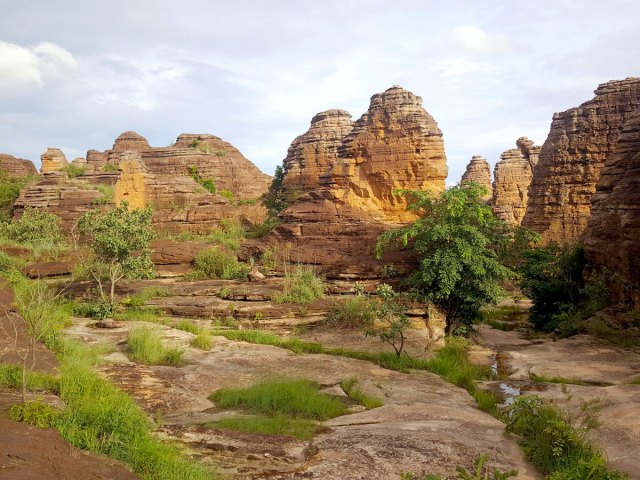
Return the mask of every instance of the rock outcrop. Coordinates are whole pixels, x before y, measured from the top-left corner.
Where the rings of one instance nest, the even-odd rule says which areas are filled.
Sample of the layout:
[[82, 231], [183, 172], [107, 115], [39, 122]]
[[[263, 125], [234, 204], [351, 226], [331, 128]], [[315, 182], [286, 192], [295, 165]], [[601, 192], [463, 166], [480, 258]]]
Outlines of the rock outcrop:
[[41, 173], [44, 173], [58, 171], [68, 165], [68, 162], [64, 154], [60, 149], [56, 148], [49, 147], [46, 152], [41, 155]]
[[[288, 261], [317, 265], [324, 274], [333, 278], [378, 278], [385, 264], [393, 264], [387, 271], [400, 268], [407, 262], [407, 255], [391, 254], [379, 261], [374, 260], [374, 247], [378, 235], [390, 227], [415, 219], [415, 214], [406, 211], [406, 199], [393, 196], [393, 191], [400, 188], [431, 191], [438, 193], [444, 190], [447, 171], [442, 134], [435, 121], [423, 108], [421, 98], [406, 90], [396, 86], [372, 97], [369, 109], [355, 124], [351, 132], [344, 137], [337, 148], [337, 156], [322, 165], [331, 165], [327, 172], [319, 178], [319, 187], [301, 197], [280, 215], [282, 222], [268, 237], [260, 241], [246, 244], [242, 254], [247, 257], [270, 248], [281, 252]], [[305, 174], [306, 165], [296, 171], [296, 178], [312, 177], [313, 173]], [[308, 144], [310, 152], [315, 149]]]
[[526, 137], [521, 137], [515, 142], [518, 148], [505, 151], [501, 155], [501, 160], [494, 166], [494, 176], [492, 206], [495, 217], [512, 225], [520, 225], [525, 215], [528, 199], [528, 192], [541, 147], [534, 146], [533, 142]]
[[309, 130], [294, 140], [288, 150], [287, 156], [284, 160], [283, 165], [285, 175], [283, 181], [283, 190], [291, 192], [307, 192], [320, 186], [320, 178], [326, 175], [337, 161], [338, 151], [344, 137], [352, 131], [354, 123], [351, 119], [351, 114], [343, 110], [334, 109], [319, 113], [313, 117]]
[[490, 167], [486, 159], [479, 155], [474, 155], [466, 168], [461, 180], [461, 185], [466, 183], [473, 182], [485, 187], [487, 191], [486, 195], [481, 198], [485, 201], [489, 201], [492, 196], [492, 191]]
[[[269, 188], [271, 177], [263, 173], [230, 144], [212, 135], [181, 134], [172, 147], [152, 148], [145, 138], [134, 132], [125, 132], [116, 139], [112, 149], [101, 152], [89, 150], [85, 161], [73, 162], [86, 168], [86, 173], [73, 179], [59, 171], [61, 164], [57, 149], [50, 149], [43, 156], [43, 178], [22, 194], [16, 203], [18, 216], [27, 205], [42, 208], [62, 216], [64, 228], [69, 229], [84, 212], [99, 205], [119, 204], [126, 199], [133, 208], [142, 208], [149, 205], [154, 207], [154, 222], [158, 230], [170, 233], [189, 231], [196, 233], [208, 233], [224, 218], [245, 219], [253, 223], [263, 221], [265, 209], [257, 203], [258, 197]], [[216, 186], [216, 194], [199, 185], [198, 179], [209, 181]], [[108, 191], [108, 198], [104, 198], [104, 189], [98, 185], [113, 187], [113, 195]], [[45, 156], [50, 159], [45, 166]]]
[[549, 135], [542, 148], [539, 162], [535, 170], [529, 192], [529, 201], [523, 225], [541, 234], [544, 243], [552, 241], [567, 243], [578, 241], [584, 232], [591, 209], [591, 200], [603, 166], [616, 147], [618, 137], [624, 124], [640, 105], [640, 78], [629, 78], [621, 81], [612, 81], [599, 86], [593, 99], [577, 107], [554, 115]]
[[22, 177], [30, 175], [36, 175], [37, 171], [33, 163], [29, 160], [15, 157], [11, 155], [0, 153], [0, 170], [4, 171], [10, 177]]
[[623, 131], [618, 138], [615, 150], [607, 159], [602, 170], [595, 192], [592, 197], [592, 206], [584, 241], [586, 258], [589, 263], [598, 270], [606, 268], [620, 277], [610, 290], [615, 300], [625, 302], [632, 301], [636, 309], [640, 309], [640, 108], [625, 123]]

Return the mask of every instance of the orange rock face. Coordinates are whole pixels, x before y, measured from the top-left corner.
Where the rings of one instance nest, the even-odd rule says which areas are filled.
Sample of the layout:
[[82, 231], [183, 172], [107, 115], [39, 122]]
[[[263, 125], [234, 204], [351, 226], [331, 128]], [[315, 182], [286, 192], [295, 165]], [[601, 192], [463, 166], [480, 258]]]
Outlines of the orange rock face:
[[494, 176], [492, 206], [495, 217], [512, 225], [520, 225], [526, 212], [528, 197], [528, 190], [530, 186], [534, 169], [538, 161], [538, 157], [541, 147], [533, 145], [533, 142], [526, 137], [521, 137], [516, 141], [517, 149], [511, 149], [502, 153], [501, 160], [494, 166]]
[[[154, 223], [159, 230], [170, 233], [189, 231], [196, 233], [207, 233], [219, 224], [220, 220], [226, 218], [259, 222], [264, 219], [265, 210], [257, 201], [258, 197], [269, 188], [271, 177], [263, 173], [230, 144], [212, 135], [181, 134], [172, 147], [152, 148], [144, 138], [134, 132], [125, 132], [117, 138], [112, 149], [104, 152], [89, 151], [85, 162], [73, 161], [86, 167], [88, 173], [70, 180], [49, 162], [47, 169], [52, 168], [47, 177], [31, 186], [16, 202], [18, 216], [26, 206], [43, 208], [59, 215], [68, 230], [86, 210], [105, 204], [109, 206], [126, 200], [134, 209], [152, 205], [154, 209]], [[98, 200], [102, 194], [96, 189], [98, 184], [114, 186], [114, 199], [106, 202]], [[194, 178], [194, 171], [203, 179], [208, 179], [216, 185], [216, 195], [205, 189]], [[56, 157], [50, 148], [45, 156]]]
[[[304, 195], [280, 215], [282, 222], [265, 240], [246, 243], [243, 254], [247, 257], [269, 248], [285, 251], [288, 261], [317, 265], [327, 276], [334, 278], [378, 278], [385, 264], [393, 264], [400, 270], [407, 257], [392, 253], [381, 261], [374, 260], [374, 249], [377, 236], [385, 230], [402, 222], [415, 219], [413, 214], [406, 212], [406, 200], [392, 196], [393, 190], [401, 188], [432, 191], [438, 193], [444, 190], [447, 171], [442, 134], [435, 121], [423, 108], [421, 98], [400, 87], [394, 87], [372, 97], [369, 109], [354, 125], [352, 130], [342, 138], [335, 157], [332, 149], [330, 159], [317, 161], [313, 165], [331, 165], [327, 172], [319, 176], [319, 187]], [[296, 178], [314, 177], [315, 173], [306, 174], [303, 167], [295, 170]], [[307, 151], [319, 151], [311, 145], [307, 145]], [[317, 138], [325, 138], [329, 135], [317, 134]], [[297, 165], [309, 165], [300, 161]]]
[[640, 108], [625, 123], [623, 131], [618, 138], [615, 150], [606, 161], [601, 173], [592, 201], [591, 213], [584, 239], [585, 253], [588, 263], [598, 270], [606, 268], [620, 276], [612, 292], [617, 301], [632, 301], [636, 309], [640, 309]]
[[41, 155], [41, 173], [44, 173], [58, 171], [68, 165], [68, 162], [64, 154], [61, 150], [57, 148], [53, 148], [49, 147], [46, 152]]
[[640, 78], [629, 78], [621, 81], [612, 81], [599, 86], [593, 99], [577, 107], [554, 115], [549, 135], [542, 148], [539, 162], [535, 170], [529, 192], [529, 200], [523, 226], [540, 233], [544, 242], [553, 241], [567, 243], [578, 241], [584, 232], [591, 209], [591, 198], [596, 188], [602, 167], [609, 156], [615, 150], [618, 138], [624, 124], [640, 105]]
[[29, 160], [14, 157], [14, 156], [6, 154], [0, 154], [0, 169], [6, 172], [9, 177], [20, 177], [37, 174], [37, 171], [33, 163]]
[[486, 159], [479, 155], [474, 155], [467, 166], [460, 183], [462, 184], [473, 182], [485, 187], [488, 193], [482, 198], [485, 201], [489, 201], [492, 196], [492, 191], [490, 167]]
[[343, 110], [334, 109], [316, 114], [311, 121], [311, 125], [308, 131], [294, 140], [288, 150], [287, 156], [283, 163], [285, 175], [283, 181], [283, 190], [300, 193], [309, 191], [320, 186], [320, 178], [328, 174], [330, 170], [337, 161], [338, 155], [338, 149], [344, 137], [352, 131], [354, 123], [351, 119], [351, 114]]

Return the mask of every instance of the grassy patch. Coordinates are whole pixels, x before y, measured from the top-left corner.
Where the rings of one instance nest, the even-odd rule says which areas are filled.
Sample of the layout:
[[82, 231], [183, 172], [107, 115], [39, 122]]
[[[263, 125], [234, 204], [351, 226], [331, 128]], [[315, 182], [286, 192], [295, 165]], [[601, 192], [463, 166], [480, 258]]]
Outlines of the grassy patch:
[[[35, 372], [31, 372], [27, 374], [27, 389], [30, 391], [49, 391], [55, 393], [59, 392], [59, 379], [51, 375]], [[9, 389], [17, 389], [21, 388], [22, 382], [22, 368], [20, 365], [8, 364], [0, 364], [0, 388]]]
[[191, 321], [187, 320], [181, 320], [175, 324], [174, 328], [196, 335], [202, 330], [196, 324]]
[[183, 351], [176, 347], [166, 347], [163, 343], [157, 330], [149, 327], [140, 327], [130, 331], [128, 338], [128, 352], [132, 360], [141, 363], [155, 365], [159, 364], [166, 365], [180, 365]]
[[530, 377], [534, 382], [547, 383], [565, 384], [582, 385], [590, 385], [590, 383], [584, 381], [579, 379], [564, 377], [551, 377], [540, 375], [531, 374]]
[[470, 344], [468, 340], [458, 337], [448, 337], [446, 345], [438, 351], [435, 357], [427, 362], [427, 370], [437, 374], [447, 381], [467, 390], [472, 394], [476, 392], [475, 380], [487, 376], [487, 369], [472, 364], [468, 359], [466, 352]]
[[69, 178], [74, 178], [82, 176], [86, 173], [86, 167], [76, 165], [72, 163], [61, 168], [59, 171], [66, 173]]
[[200, 349], [205, 351], [209, 351], [213, 344], [213, 340], [210, 333], [205, 331], [201, 331], [191, 340], [190, 344], [192, 347]]
[[169, 288], [165, 287], [153, 287], [151, 288], [146, 288], [135, 294], [125, 297], [121, 302], [121, 304], [127, 307], [142, 307], [147, 302], [155, 298], [162, 297], [170, 296], [173, 292]]
[[628, 478], [621, 473], [608, 470], [602, 454], [587, 438], [587, 433], [597, 425], [597, 411], [594, 404], [583, 404], [579, 416], [560, 411], [549, 405], [545, 405], [539, 397], [535, 396], [518, 397], [505, 416], [507, 423], [507, 431], [521, 436], [520, 444], [528, 460], [553, 480], [589, 479], [594, 480], [614, 480]]
[[196, 254], [193, 271], [185, 277], [192, 279], [246, 279], [249, 271], [249, 266], [238, 261], [236, 255], [223, 249], [215, 248], [215, 247]]
[[341, 387], [348, 397], [369, 410], [370, 409], [381, 407], [384, 403], [379, 398], [365, 394], [358, 384], [358, 378], [350, 378], [340, 382]]
[[9, 418], [19, 422], [24, 422], [35, 426], [38, 428], [50, 428], [55, 426], [60, 413], [59, 411], [38, 399], [38, 400], [12, 405], [9, 412]]
[[318, 433], [326, 429], [326, 428], [312, 421], [299, 418], [291, 418], [280, 415], [274, 417], [262, 416], [240, 417], [232, 417], [209, 423], [202, 425], [208, 428], [228, 429], [269, 435], [286, 435], [294, 437], [304, 441], [309, 440]]
[[473, 395], [474, 399], [475, 399], [479, 409], [488, 413], [492, 415], [497, 418], [500, 418], [501, 413], [500, 412], [497, 405], [502, 402], [502, 398], [498, 393], [494, 392], [488, 392], [477, 388]]
[[326, 285], [322, 279], [316, 275], [312, 268], [307, 266], [297, 266], [288, 270], [285, 275], [282, 291], [274, 294], [271, 300], [275, 303], [309, 304], [318, 299], [323, 297], [326, 289]]
[[240, 408], [270, 416], [284, 415], [291, 417], [324, 420], [339, 416], [345, 413], [345, 406], [340, 400], [318, 392], [320, 388], [318, 384], [307, 380], [268, 380], [244, 389], [222, 389], [215, 392], [208, 398], [220, 408]]
[[347, 298], [342, 300], [327, 313], [326, 320], [327, 324], [336, 328], [355, 328], [368, 327], [372, 325], [376, 318], [376, 314], [375, 307], [371, 299], [365, 296], [357, 296]]
[[114, 198], [115, 194], [114, 190], [114, 186], [108, 185], [99, 185], [94, 186], [100, 192], [100, 196], [95, 198], [92, 202], [92, 204], [97, 205], [106, 205], [114, 202]]
[[115, 312], [112, 316], [114, 320], [123, 321], [157, 323], [164, 324], [169, 323], [164, 319], [160, 318], [162, 313], [160, 309], [153, 307], [136, 307], [117, 312]]

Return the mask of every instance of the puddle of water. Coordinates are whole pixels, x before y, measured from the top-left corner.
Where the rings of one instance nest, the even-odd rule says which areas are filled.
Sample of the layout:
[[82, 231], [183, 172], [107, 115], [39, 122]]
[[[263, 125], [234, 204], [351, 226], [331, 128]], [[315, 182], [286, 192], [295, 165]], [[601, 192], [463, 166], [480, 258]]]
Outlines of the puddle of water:
[[499, 387], [504, 398], [504, 406], [510, 406], [514, 403], [516, 398], [521, 395], [521, 389], [510, 385], [506, 383], [499, 383]]

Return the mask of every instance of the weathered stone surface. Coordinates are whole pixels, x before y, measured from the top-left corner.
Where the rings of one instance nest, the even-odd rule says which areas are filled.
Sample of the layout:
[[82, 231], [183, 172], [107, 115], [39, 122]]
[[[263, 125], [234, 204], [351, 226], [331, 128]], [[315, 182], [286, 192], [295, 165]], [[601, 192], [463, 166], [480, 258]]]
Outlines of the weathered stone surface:
[[172, 240], [153, 240], [150, 245], [152, 252], [151, 259], [156, 268], [157, 275], [160, 277], [171, 277], [183, 275], [189, 271], [192, 267], [195, 257], [198, 253], [211, 247], [211, 245], [201, 242], [195, 242], [187, 241], [179, 242]]
[[606, 268], [620, 277], [610, 289], [615, 300], [634, 303], [636, 309], [640, 309], [640, 108], [626, 122], [623, 130], [618, 139], [615, 150], [607, 159], [602, 170], [595, 192], [592, 197], [592, 206], [584, 241], [587, 261], [597, 270]]
[[258, 242], [248, 242], [244, 247], [243, 256], [259, 255], [260, 250], [273, 249], [286, 253], [288, 261], [317, 265], [330, 278], [378, 278], [386, 264], [396, 264], [396, 269], [402, 269], [410, 259], [405, 255], [394, 253], [376, 262], [374, 255], [374, 247], [378, 235], [390, 227], [415, 219], [415, 214], [406, 211], [406, 199], [392, 195], [395, 189], [429, 190], [438, 193], [444, 190], [447, 171], [442, 134], [435, 121], [422, 107], [422, 99], [408, 91], [396, 86], [372, 97], [369, 110], [356, 122], [352, 131], [341, 141], [333, 166], [319, 179], [320, 187], [302, 196], [279, 216], [283, 222], [266, 238]]
[[73, 261], [66, 260], [64, 261], [42, 262], [35, 262], [24, 267], [24, 274], [30, 278], [44, 278], [68, 275], [72, 273], [74, 265]]
[[46, 152], [41, 155], [41, 173], [44, 173], [58, 171], [68, 165], [68, 162], [64, 154], [60, 149], [56, 148], [49, 147]]
[[485, 201], [491, 200], [492, 195], [492, 189], [490, 167], [486, 159], [479, 155], [474, 155], [466, 168], [461, 180], [461, 184], [473, 182], [485, 187], [487, 190], [487, 194], [481, 198]]
[[494, 172], [492, 207], [496, 217], [512, 225], [520, 225], [526, 212], [528, 197], [528, 191], [541, 147], [533, 145], [533, 142], [526, 137], [521, 137], [516, 141], [517, 149], [511, 149], [502, 153], [500, 161], [495, 165]]
[[283, 190], [295, 192], [306, 192], [320, 186], [320, 178], [328, 173], [330, 168], [337, 162], [338, 148], [345, 136], [352, 131], [354, 123], [351, 119], [351, 114], [343, 110], [334, 109], [316, 114], [311, 121], [311, 125], [308, 131], [294, 140], [288, 150], [287, 156], [284, 160], [283, 164], [285, 175], [283, 182]]
[[544, 242], [555, 241], [565, 243], [577, 242], [584, 232], [591, 209], [591, 198], [596, 188], [602, 167], [616, 147], [618, 137], [625, 122], [640, 105], [640, 78], [630, 78], [620, 81], [612, 81], [599, 86], [593, 99], [577, 107], [554, 115], [549, 135], [542, 148], [539, 162], [535, 170], [529, 192], [529, 201], [523, 225], [541, 234]]
[[20, 177], [37, 174], [37, 171], [33, 163], [29, 160], [15, 157], [11, 155], [0, 153], [0, 170], [4, 170], [9, 177]]

